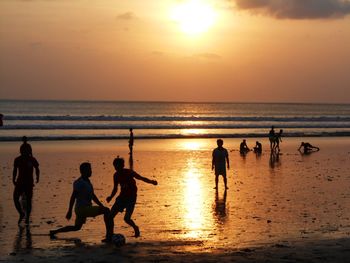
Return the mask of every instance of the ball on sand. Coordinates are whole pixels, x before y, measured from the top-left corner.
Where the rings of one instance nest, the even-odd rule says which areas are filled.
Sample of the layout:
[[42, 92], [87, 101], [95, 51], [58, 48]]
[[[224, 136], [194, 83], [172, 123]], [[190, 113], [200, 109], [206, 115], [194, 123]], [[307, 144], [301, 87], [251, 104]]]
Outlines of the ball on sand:
[[113, 234], [112, 239], [113, 244], [115, 244], [117, 246], [121, 246], [125, 245], [126, 241], [125, 237], [123, 236], [125, 235], [119, 234]]

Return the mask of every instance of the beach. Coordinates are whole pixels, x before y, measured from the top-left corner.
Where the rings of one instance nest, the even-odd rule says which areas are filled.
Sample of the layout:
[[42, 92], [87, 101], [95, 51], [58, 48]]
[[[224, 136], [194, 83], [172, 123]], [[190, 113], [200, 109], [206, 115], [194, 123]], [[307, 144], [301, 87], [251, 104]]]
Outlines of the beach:
[[[183, 261], [212, 262], [216, 261], [261, 262], [343, 262], [350, 254], [350, 194], [348, 188], [350, 181], [350, 142], [347, 137], [284, 138], [281, 144], [281, 155], [271, 157], [267, 138], [248, 138], [247, 143], [251, 148], [257, 139], [263, 143], [263, 153], [259, 157], [252, 152], [243, 157], [238, 153], [240, 138], [224, 139], [224, 146], [229, 152], [231, 168], [228, 172], [228, 189], [225, 193], [221, 177], [218, 192], [214, 190], [214, 176], [211, 170], [211, 154], [216, 145], [216, 139], [158, 139], [136, 140], [132, 164], [135, 171], [148, 178], [157, 180], [160, 185], [154, 186], [138, 181], [138, 200], [133, 216], [141, 231], [141, 237], [134, 239], [132, 229], [123, 222], [123, 215], [118, 214], [115, 219], [115, 233], [122, 233], [126, 238], [127, 244], [119, 248], [101, 243], [104, 233], [103, 218], [89, 219], [81, 231], [57, 235], [58, 239], [50, 240], [48, 231], [75, 221], [65, 219], [73, 181], [79, 177], [79, 163], [86, 161], [91, 162], [93, 173], [91, 179], [97, 196], [105, 205], [110, 206], [105, 200], [112, 190], [113, 159], [118, 156], [124, 157], [128, 168], [130, 164], [126, 140], [39, 141], [31, 142], [34, 154], [40, 163], [41, 174], [40, 183], [34, 187], [33, 208], [30, 226], [17, 226], [18, 215], [12, 202], [12, 167], [14, 158], [19, 154], [19, 142], [1, 142], [0, 152], [1, 176], [0, 229], [0, 260], [8, 262], [25, 261], [31, 262], [82, 261], [86, 262], [139, 261], [145, 262], [172, 261], [179, 262]], [[320, 147], [321, 151], [308, 155], [302, 155], [297, 150], [301, 141], [307, 141]]]

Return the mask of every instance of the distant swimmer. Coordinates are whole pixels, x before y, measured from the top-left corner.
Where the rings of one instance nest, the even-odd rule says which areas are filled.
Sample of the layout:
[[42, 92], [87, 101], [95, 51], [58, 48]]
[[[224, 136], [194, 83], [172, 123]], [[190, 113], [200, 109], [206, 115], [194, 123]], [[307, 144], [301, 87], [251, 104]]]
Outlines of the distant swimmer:
[[118, 185], [120, 185], [120, 191], [119, 195], [115, 200], [115, 202], [112, 207], [110, 216], [113, 230], [114, 223], [113, 220], [117, 213], [125, 210], [124, 221], [134, 229], [134, 237], [140, 237], [140, 232], [139, 228], [131, 218], [136, 204], [137, 194], [137, 187], [135, 179], [140, 180], [149, 184], [157, 185], [158, 184], [156, 180], [152, 180], [144, 177], [132, 170], [124, 168], [125, 162], [123, 158], [118, 157], [114, 159], [113, 164], [116, 172], [114, 173], [113, 178], [114, 183], [111, 195], [106, 198], [108, 204], [116, 194], [118, 190]]
[[0, 113], [0, 127], [4, 126], [3, 125], [3, 119], [4, 115]]
[[275, 135], [274, 126], [272, 126], [270, 132], [269, 130], [269, 135], [268, 135], [270, 143], [270, 147], [271, 151], [274, 149], [275, 141]]
[[222, 175], [224, 181], [225, 189], [228, 189], [227, 185], [226, 166], [227, 163], [227, 169], [230, 169], [228, 152], [223, 146], [223, 142], [222, 138], [217, 140], [217, 145], [218, 147], [213, 150], [212, 155], [212, 169], [213, 171], [215, 167], [215, 189], [219, 188], [218, 187], [218, 181], [219, 175]]
[[129, 132], [130, 132], [128, 146], [129, 144], [129, 154], [132, 155], [133, 153], [134, 137], [133, 133], [133, 129], [131, 128], [130, 127]]
[[[68, 211], [66, 215], [66, 219], [70, 220], [72, 216], [72, 211], [75, 202], [75, 214], [76, 216], [74, 225], [62, 227], [58, 229], [50, 231], [50, 237], [54, 238], [56, 234], [65, 232], [76, 231], [80, 230], [86, 222], [87, 217], [95, 217], [100, 215], [104, 215], [104, 219], [106, 230], [106, 237], [102, 242], [110, 242], [113, 232], [112, 224], [110, 216], [110, 210], [101, 203], [95, 194], [93, 186], [89, 178], [90, 178], [92, 174], [91, 163], [85, 162], [80, 165], [80, 172], [81, 176], [73, 182], [73, 191], [70, 199]], [[93, 200], [97, 205], [96, 207], [91, 204]]]
[[262, 144], [258, 141], [256, 141], [256, 146], [253, 148], [254, 152], [254, 153], [261, 154], [262, 152]]
[[[37, 160], [32, 156], [31, 148], [27, 147], [28, 146], [22, 147], [21, 145], [20, 150], [21, 155], [14, 160], [13, 175], [13, 183], [15, 187], [13, 195], [14, 203], [19, 215], [18, 225], [25, 216], [26, 218], [24, 223], [29, 224], [29, 220], [32, 207], [32, 200], [34, 183], [33, 176], [34, 169], [36, 174], [36, 183], [38, 183], [40, 175], [39, 164]], [[26, 200], [26, 207], [24, 212], [20, 200], [21, 198]]]
[[315, 151], [319, 151], [320, 150], [319, 147], [314, 146], [307, 142], [302, 142], [299, 148], [298, 147], [298, 151], [302, 150], [300, 149], [303, 148], [303, 153], [305, 154], [310, 153]]
[[245, 154], [249, 152], [250, 151], [249, 147], [248, 147], [245, 139], [244, 138], [240, 145], [240, 152], [241, 154]]

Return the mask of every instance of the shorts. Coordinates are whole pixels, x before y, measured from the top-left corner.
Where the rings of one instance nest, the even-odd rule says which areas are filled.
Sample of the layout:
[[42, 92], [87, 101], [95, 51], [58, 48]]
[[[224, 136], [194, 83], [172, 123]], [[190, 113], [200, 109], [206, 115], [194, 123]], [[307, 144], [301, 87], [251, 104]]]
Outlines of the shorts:
[[33, 195], [33, 187], [31, 184], [30, 186], [18, 184], [15, 187], [14, 191], [14, 195], [16, 196], [20, 196], [24, 194], [26, 195], [27, 200], [31, 200]]
[[117, 197], [115, 202], [112, 208], [112, 211], [123, 212], [125, 208], [126, 212], [132, 214], [133, 211], [136, 203], [136, 197], [127, 198], [123, 197]]
[[75, 212], [76, 216], [75, 225], [83, 225], [85, 222], [86, 224], [86, 218], [89, 217], [95, 217], [101, 214], [101, 208], [98, 206], [84, 206], [76, 208], [75, 207]]

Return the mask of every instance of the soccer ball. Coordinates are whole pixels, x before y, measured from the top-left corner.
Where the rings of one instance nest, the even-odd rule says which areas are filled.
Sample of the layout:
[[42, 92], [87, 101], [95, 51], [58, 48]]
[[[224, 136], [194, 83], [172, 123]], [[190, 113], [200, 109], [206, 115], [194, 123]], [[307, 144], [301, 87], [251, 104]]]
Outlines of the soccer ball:
[[112, 241], [114, 245], [119, 246], [125, 245], [126, 241], [125, 237], [123, 236], [125, 235], [119, 234], [113, 234], [112, 237]]

